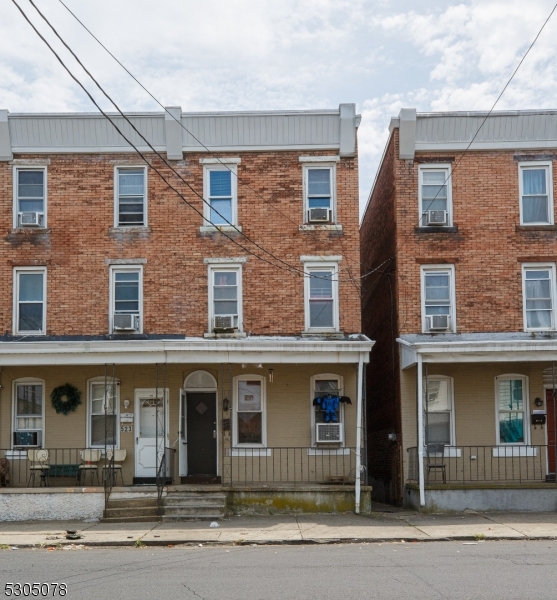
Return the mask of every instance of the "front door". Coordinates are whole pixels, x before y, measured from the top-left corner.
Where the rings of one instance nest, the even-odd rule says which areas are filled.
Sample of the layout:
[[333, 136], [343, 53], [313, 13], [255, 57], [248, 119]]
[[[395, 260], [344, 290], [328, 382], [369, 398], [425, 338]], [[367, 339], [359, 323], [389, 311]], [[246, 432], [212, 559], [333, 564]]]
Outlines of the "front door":
[[546, 389], [546, 413], [547, 415], [546, 420], [547, 442], [548, 446], [547, 450], [548, 454], [547, 458], [548, 460], [548, 475], [552, 475], [554, 478], [556, 471], [556, 440], [555, 436], [556, 424], [556, 415], [554, 410], [553, 395], [553, 389]]
[[135, 478], [142, 480], [155, 480], [157, 473], [157, 467], [163, 455], [167, 441], [163, 438], [166, 430], [165, 417], [168, 413], [163, 404], [163, 395], [160, 389], [158, 399], [154, 390], [136, 390], [135, 399], [135, 419], [136, 437], [135, 460]]
[[204, 475], [217, 475], [217, 430], [216, 407], [216, 392], [190, 392], [185, 392], [186, 416], [187, 468], [187, 476]]

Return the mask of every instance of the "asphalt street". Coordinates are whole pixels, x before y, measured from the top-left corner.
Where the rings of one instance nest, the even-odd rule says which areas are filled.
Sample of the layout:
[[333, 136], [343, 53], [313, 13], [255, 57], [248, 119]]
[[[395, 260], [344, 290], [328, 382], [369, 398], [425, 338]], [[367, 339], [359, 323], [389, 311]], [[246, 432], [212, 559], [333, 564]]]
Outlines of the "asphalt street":
[[[5, 585], [20, 583], [49, 583], [48, 597], [61, 597], [59, 587], [54, 594], [54, 583], [67, 583], [67, 599], [113, 600], [171, 598], [214, 600], [288, 600], [293, 599], [348, 600], [365, 598], [375, 600], [448, 598], [462, 600], [500, 599], [505, 600], [547, 600], [557, 597], [557, 541], [523, 541], [376, 543], [316, 546], [276, 546], [100, 548], [38, 549], [0, 550], [1, 589], [4, 597], [33, 597], [31, 588]], [[37, 588], [40, 598], [48, 588]]]

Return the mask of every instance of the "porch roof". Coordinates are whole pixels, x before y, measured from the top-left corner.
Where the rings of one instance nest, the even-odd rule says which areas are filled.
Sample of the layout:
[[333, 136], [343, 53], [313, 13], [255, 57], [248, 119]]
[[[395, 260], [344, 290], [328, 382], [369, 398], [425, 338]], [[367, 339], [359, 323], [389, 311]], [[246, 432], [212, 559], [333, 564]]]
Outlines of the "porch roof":
[[541, 333], [525, 332], [493, 332], [495, 333], [435, 334], [411, 334], [401, 335], [397, 340], [401, 348], [401, 365], [403, 369], [414, 366], [417, 362], [419, 354], [424, 362], [447, 363], [502, 362], [549, 362], [557, 360], [557, 332], [545, 332]]
[[366, 364], [374, 342], [361, 333], [333, 339], [324, 336], [309, 338], [293, 336], [251, 336], [235, 339], [209, 339], [197, 337], [171, 336], [143, 336], [139, 339], [117, 339], [100, 336], [49, 336], [12, 340], [4, 338], [0, 339], [0, 364], [8, 366], [47, 365], [135, 364], [171, 363], [175, 364], [266, 363], [286, 364], [357, 363], [361, 357]]

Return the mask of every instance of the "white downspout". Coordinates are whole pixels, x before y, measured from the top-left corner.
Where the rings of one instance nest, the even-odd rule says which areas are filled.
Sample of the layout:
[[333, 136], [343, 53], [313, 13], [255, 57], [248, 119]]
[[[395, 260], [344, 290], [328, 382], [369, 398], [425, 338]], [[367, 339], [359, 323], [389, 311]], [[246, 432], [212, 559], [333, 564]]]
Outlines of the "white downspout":
[[423, 372], [422, 357], [418, 352], [417, 357], [417, 396], [418, 418], [418, 463], [419, 485], [420, 505], [425, 507], [425, 496], [424, 473], [423, 457], [424, 441], [423, 436], [424, 432], [423, 413]]
[[355, 490], [355, 513], [360, 514], [361, 480], [361, 451], [362, 429], [362, 412], [363, 390], [363, 357], [360, 352], [358, 365], [357, 384], [356, 430], [356, 467]]

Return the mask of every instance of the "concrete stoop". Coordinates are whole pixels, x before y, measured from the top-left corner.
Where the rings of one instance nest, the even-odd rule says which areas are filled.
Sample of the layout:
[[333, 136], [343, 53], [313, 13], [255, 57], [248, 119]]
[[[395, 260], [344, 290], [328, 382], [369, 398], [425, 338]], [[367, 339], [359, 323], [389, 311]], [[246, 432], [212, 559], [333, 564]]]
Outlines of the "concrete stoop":
[[224, 517], [226, 510], [226, 494], [222, 492], [212, 491], [177, 491], [169, 490], [164, 500], [164, 507], [161, 519], [163, 521], [204, 520], [217, 520]]
[[109, 499], [101, 522], [155, 522], [160, 520], [158, 511], [157, 498], [148, 497], [144, 498], [127, 498]]

